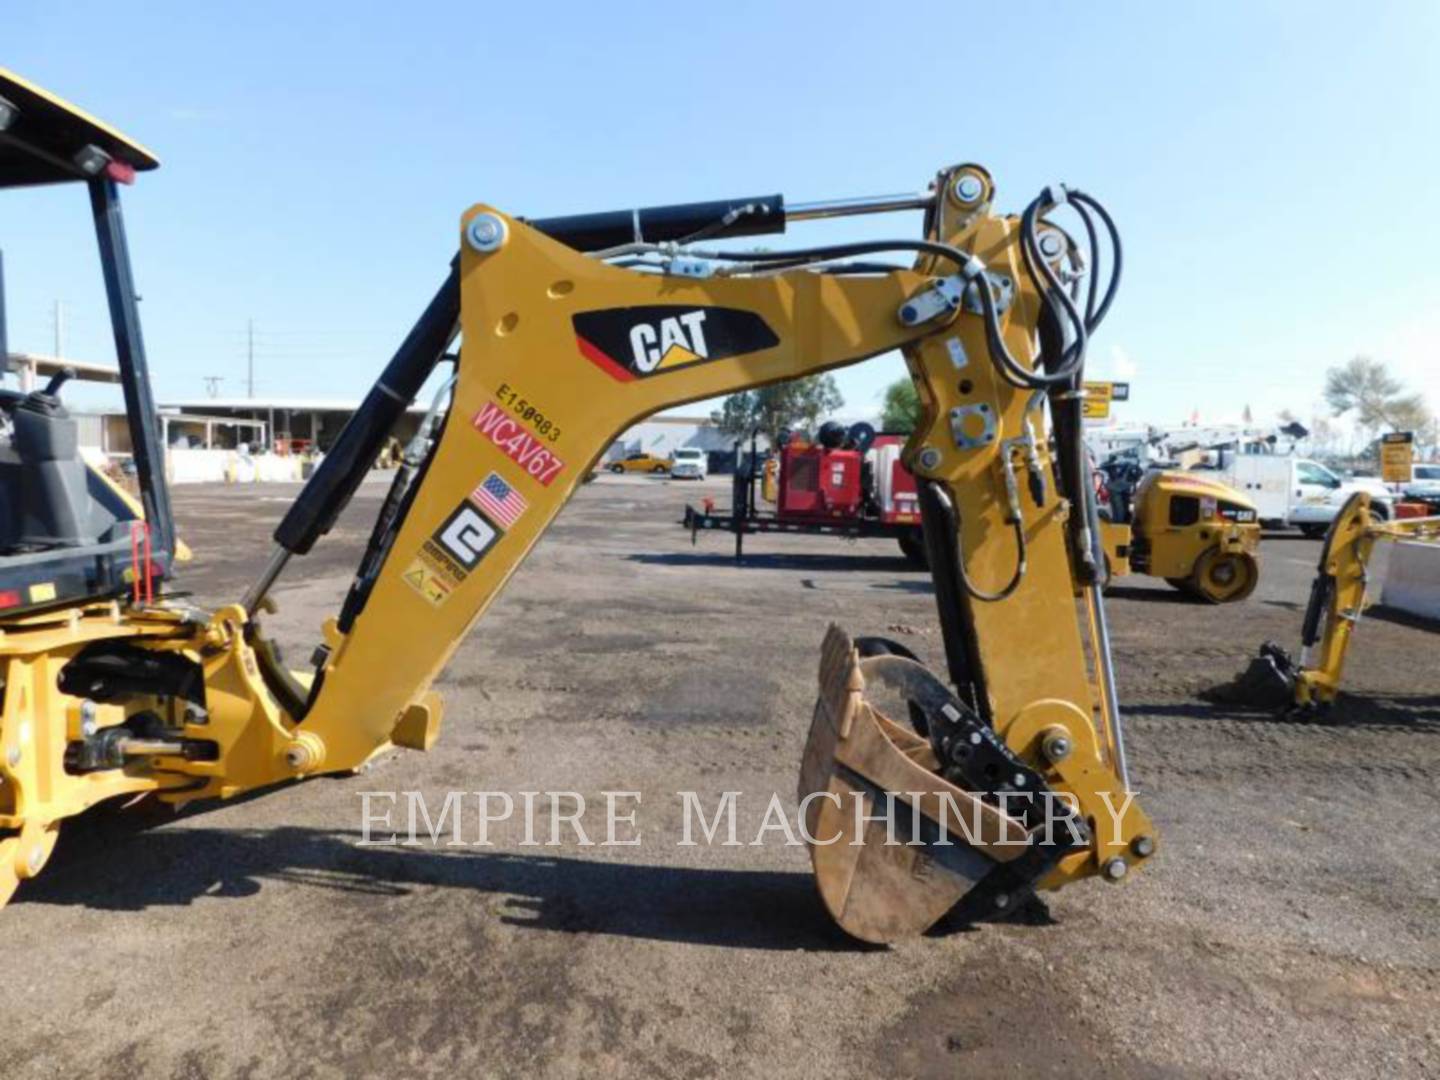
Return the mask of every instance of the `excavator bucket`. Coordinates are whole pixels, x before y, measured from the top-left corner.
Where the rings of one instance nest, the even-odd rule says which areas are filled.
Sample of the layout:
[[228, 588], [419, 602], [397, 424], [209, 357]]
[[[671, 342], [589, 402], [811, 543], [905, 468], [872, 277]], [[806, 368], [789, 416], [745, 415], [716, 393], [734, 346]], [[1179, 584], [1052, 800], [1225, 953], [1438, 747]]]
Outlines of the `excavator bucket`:
[[[923, 932], [959, 905], [968, 918], [1000, 914], [1013, 908], [1035, 878], [1071, 849], [1051, 844], [1041, 847], [1027, 819], [1004, 812], [997, 801], [944, 779], [937, 747], [953, 742], [984, 767], [1004, 758], [1005, 786], [1036, 791], [1044, 784], [1011, 756], [986, 725], [967, 723], [964, 706], [921, 664], [896, 654], [863, 658], [845, 632], [832, 625], [822, 647], [818, 697], [801, 768], [799, 792], [818, 890], [829, 913], [848, 934], [869, 943], [886, 943]], [[891, 719], [869, 701], [866, 688], [883, 682], [906, 699], [912, 719], [928, 729], [924, 735]]]
[[1287, 651], [1274, 642], [1266, 642], [1245, 670], [1230, 683], [1212, 690], [1204, 696], [1217, 703], [1271, 711], [1284, 711], [1294, 706], [1298, 668]]

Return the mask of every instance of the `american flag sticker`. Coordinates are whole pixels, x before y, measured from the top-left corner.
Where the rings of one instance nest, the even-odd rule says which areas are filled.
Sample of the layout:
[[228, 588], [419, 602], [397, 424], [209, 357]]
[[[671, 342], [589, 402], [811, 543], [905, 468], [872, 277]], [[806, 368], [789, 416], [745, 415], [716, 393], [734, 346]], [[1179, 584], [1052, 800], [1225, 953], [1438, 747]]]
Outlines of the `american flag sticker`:
[[471, 494], [471, 500], [505, 528], [513, 527], [529, 505], [522, 495], [496, 473], [492, 472]]

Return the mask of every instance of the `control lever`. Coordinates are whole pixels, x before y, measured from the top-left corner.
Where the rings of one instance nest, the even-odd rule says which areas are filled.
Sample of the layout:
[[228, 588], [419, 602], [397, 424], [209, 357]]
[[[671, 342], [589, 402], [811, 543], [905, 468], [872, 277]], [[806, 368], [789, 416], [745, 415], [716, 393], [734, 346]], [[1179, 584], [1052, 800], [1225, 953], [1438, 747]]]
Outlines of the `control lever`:
[[57, 397], [64, 384], [77, 376], [77, 370], [71, 366], [65, 366], [54, 373], [42, 392], [47, 397]]

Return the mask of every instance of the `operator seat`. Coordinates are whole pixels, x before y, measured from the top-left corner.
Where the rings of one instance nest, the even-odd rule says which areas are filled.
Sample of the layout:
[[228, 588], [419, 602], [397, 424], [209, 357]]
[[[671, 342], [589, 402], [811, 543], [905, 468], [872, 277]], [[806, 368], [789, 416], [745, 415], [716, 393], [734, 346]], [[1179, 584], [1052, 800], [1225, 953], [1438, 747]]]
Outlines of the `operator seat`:
[[78, 445], [78, 425], [59, 398], [59, 389], [75, 372], [65, 368], [43, 389], [26, 394], [0, 389], [0, 593], [17, 599], [20, 605], [113, 592], [121, 582], [111, 564], [128, 552], [130, 523], [139, 518], [123, 496], [83, 462]]

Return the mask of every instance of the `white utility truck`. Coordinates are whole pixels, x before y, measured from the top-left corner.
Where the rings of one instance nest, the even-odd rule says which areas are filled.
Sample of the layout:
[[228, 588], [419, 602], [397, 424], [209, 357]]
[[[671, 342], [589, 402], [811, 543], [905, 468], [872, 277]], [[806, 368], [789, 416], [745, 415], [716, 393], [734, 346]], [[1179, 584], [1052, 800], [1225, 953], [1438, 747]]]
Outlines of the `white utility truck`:
[[1350, 496], [1359, 490], [1372, 496], [1372, 513], [1384, 519], [1392, 518], [1394, 495], [1384, 483], [1376, 479], [1343, 479], [1320, 463], [1295, 456], [1264, 453], [1224, 453], [1219, 468], [1213, 469], [1256, 504], [1262, 523], [1270, 527], [1285, 526], [1299, 527], [1307, 536], [1321, 536]]

